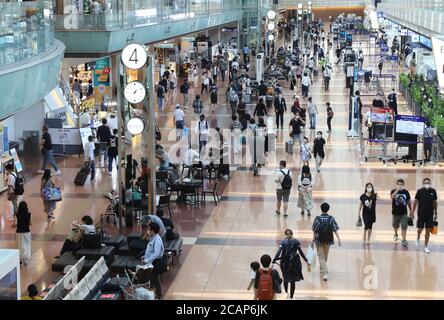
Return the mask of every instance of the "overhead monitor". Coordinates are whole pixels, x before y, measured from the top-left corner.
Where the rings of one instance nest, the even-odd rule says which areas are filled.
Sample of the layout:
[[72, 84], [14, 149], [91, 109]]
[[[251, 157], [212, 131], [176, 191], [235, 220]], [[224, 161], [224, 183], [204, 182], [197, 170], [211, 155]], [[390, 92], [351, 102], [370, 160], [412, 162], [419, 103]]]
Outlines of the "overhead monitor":
[[424, 131], [425, 117], [414, 116], [410, 115], [398, 115], [395, 117], [396, 121], [396, 133], [410, 134], [417, 135], [423, 135]]

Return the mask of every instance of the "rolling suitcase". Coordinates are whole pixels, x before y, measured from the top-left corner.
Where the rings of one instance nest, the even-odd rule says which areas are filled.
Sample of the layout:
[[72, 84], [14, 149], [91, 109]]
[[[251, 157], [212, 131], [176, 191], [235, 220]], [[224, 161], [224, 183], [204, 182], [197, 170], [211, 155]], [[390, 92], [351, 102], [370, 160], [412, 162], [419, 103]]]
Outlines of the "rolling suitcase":
[[285, 147], [286, 153], [290, 155], [293, 155], [293, 140], [290, 140], [286, 142]]
[[313, 72], [313, 76], [317, 77], [319, 74], [319, 73], [318, 69], [314, 69]]
[[90, 164], [88, 163], [87, 165], [83, 166], [77, 174], [75, 178], [74, 183], [79, 186], [83, 186], [85, 183], [90, 173]]

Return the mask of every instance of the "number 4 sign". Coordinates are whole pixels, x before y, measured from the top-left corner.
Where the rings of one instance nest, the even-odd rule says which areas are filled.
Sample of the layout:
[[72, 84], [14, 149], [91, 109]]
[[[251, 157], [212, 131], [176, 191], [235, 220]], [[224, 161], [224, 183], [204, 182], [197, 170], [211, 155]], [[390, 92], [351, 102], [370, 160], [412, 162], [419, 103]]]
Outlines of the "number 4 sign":
[[137, 44], [130, 44], [123, 49], [121, 58], [123, 63], [127, 68], [132, 69], [139, 69], [145, 66], [145, 65], [147, 61], [147, 54], [146, 49], [143, 45]]

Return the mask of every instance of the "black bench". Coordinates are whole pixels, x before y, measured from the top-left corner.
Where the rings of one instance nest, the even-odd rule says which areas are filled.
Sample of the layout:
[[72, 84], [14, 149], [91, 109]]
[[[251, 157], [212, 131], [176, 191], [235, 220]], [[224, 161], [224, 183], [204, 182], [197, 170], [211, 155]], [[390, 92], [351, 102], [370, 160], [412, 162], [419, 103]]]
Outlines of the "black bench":
[[51, 268], [53, 272], [64, 272], [66, 267], [75, 265], [78, 261], [78, 258], [71, 252], [65, 252], [65, 253], [55, 260], [52, 265]]
[[107, 246], [111, 246], [115, 248], [117, 250], [125, 243], [126, 237], [122, 235], [114, 235], [107, 239], [105, 239], [103, 240], [103, 244], [105, 244]]
[[110, 266], [110, 271], [114, 273], [120, 274], [124, 274], [127, 269], [132, 270], [130, 271], [135, 271], [137, 265], [141, 265], [142, 264], [140, 260], [134, 257], [130, 256], [116, 256], [113, 262]]
[[108, 264], [113, 262], [114, 258], [114, 254], [115, 248], [111, 246], [105, 246], [97, 249], [93, 249], [83, 248], [81, 249], [76, 252], [76, 257], [79, 258], [83, 256], [85, 256], [86, 261], [87, 260], [93, 260], [97, 261], [98, 260], [103, 256], [105, 260]]
[[183, 240], [180, 236], [178, 239], [174, 240], [166, 241], [165, 247], [165, 251], [171, 253], [171, 264], [175, 263], [174, 262], [174, 257], [177, 257], [182, 251]]

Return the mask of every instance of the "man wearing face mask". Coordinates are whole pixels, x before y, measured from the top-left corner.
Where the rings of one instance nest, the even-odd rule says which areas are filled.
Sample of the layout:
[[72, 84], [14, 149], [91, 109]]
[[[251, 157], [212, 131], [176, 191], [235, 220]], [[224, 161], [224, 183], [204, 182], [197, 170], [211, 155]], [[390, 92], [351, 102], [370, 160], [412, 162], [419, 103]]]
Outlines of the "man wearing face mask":
[[394, 229], [394, 241], [399, 241], [398, 232], [399, 227], [401, 224], [402, 245], [407, 248], [408, 244], [406, 238], [406, 233], [408, 225], [407, 206], [410, 212], [412, 212], [411, 202], [410, 201], [411, 197], [408, 191], [404, 189], [404, 179], [397, 179], [397, 187], [391, 191], [392, 207], [392, 213], [393, 217], [392, 221], [392, 225]]
[[287, 111], [286, 102], [284, 98], [282, 97], [282, 93], [278, 93], [280, 94], [275, 98], [274, 102], [274, 106], [276, 115], [276, 121], [277, 129], [279, 129], [279, 125], [283, 130], [283, 124], [284, 112], [286, 112]]
[[430, 253], [428, 246], [431, 230], [435, 221], [437, 220], [437, 193], [435, 189], [431, 187], [431, 181], [428, 177], [423, 180], [423, 188], [418, 189], [415, 198], [413, 205], [413, 209], [411, 212], [411, 217], [413, 220], [416, 208], [418, 206], [417, 233], [416, 246], [419, 246], [420, 242], [420, 237], [424, 227], [426, 228], [425, 237], [425, 244], [424, 253]]
[[320, 168], [325, 157], [324, 146], [326, 143], [325, 139], [322, 136], [322, 131], [318, 131], [317, 133], [317, 137], [314, 139], [314, 143], [313, 150], [316, 166], [317, 172], [320, 172]]

